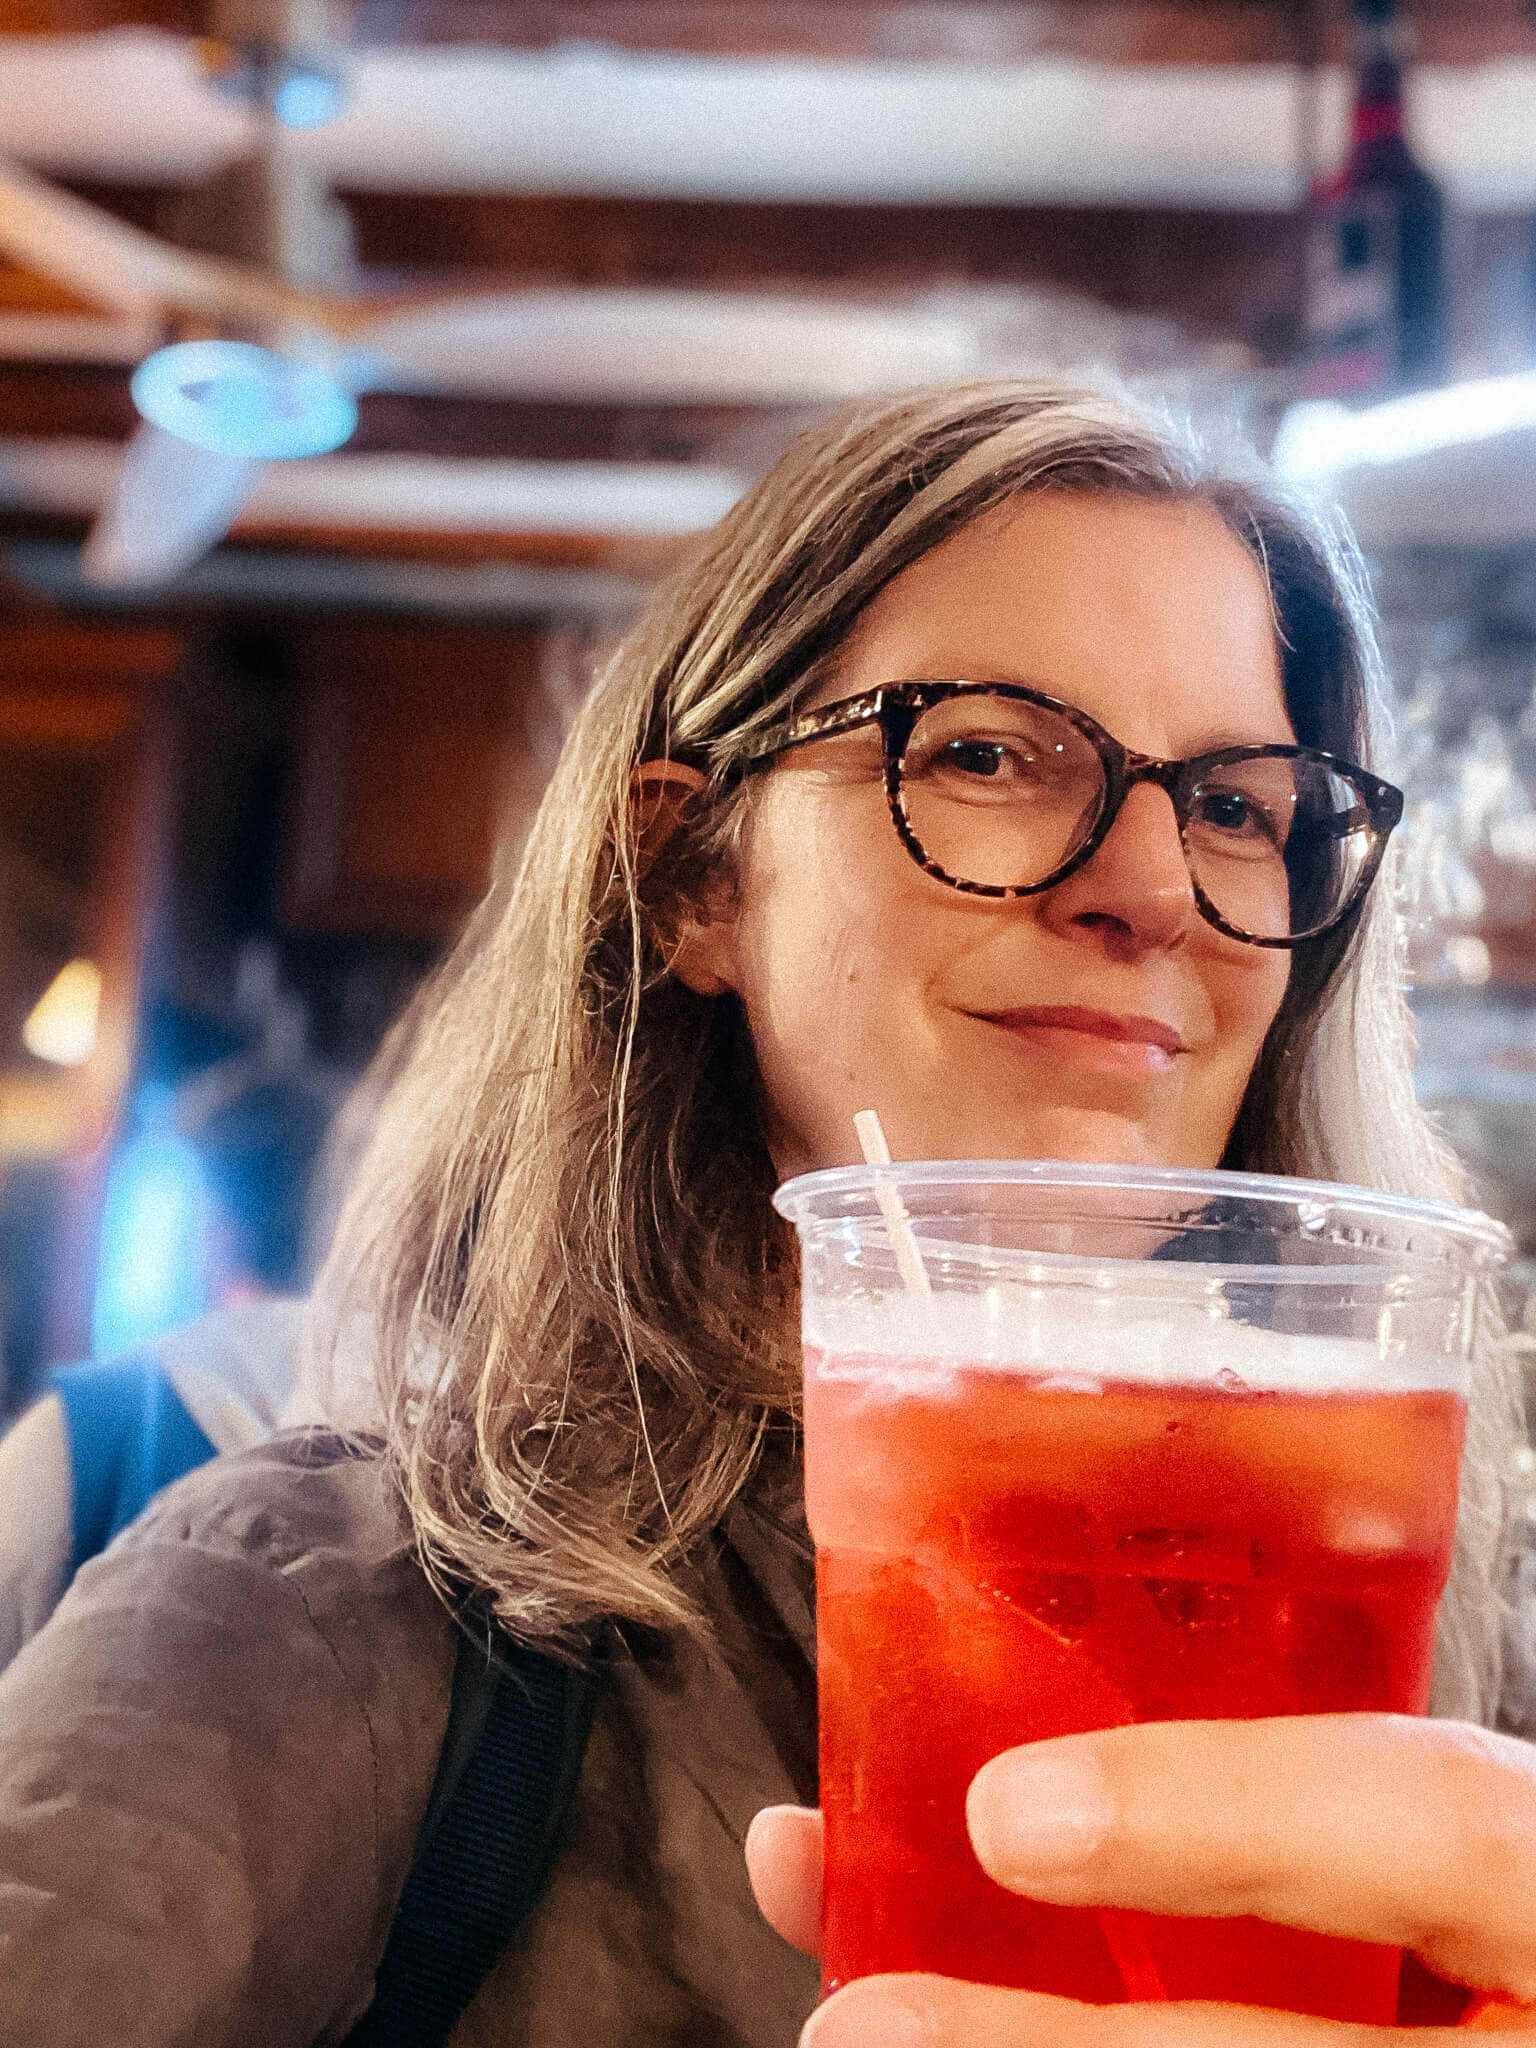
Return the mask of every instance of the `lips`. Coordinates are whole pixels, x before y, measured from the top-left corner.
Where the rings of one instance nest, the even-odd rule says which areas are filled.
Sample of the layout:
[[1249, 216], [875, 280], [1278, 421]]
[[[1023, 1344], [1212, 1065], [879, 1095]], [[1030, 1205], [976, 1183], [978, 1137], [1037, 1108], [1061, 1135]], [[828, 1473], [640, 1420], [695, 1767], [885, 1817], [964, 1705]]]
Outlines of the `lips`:
[[1028, 1006], [999, 1013], [987, 1013], [987, 1020], [1013, 1028], [1040, 1027], [1084, 1032], [1118, 1042], [1142, 1043], [1159, 1047], [1171, 1055], [1185, 1051], [1185, 1042], [1177, 1030], [1155, 1019], [1137, 1015], [1122, 1015], [1073, 1006]]
[[1154, 1075], [1171, 1072], [1186, 1048], [1182, 1034], [1158, 1018], [1131, 1017], [1114, 1010], [1086, 1010], [1075, 1004], [1030, 1004], [1027, 1009], [972, 1013], [978, 1021], [1006, 1034], [1035, 1059], [1045, 1058], [1056, 1069], [1070, 1067], [1098, 1075], [1112, 1075], [1139, 1085]]

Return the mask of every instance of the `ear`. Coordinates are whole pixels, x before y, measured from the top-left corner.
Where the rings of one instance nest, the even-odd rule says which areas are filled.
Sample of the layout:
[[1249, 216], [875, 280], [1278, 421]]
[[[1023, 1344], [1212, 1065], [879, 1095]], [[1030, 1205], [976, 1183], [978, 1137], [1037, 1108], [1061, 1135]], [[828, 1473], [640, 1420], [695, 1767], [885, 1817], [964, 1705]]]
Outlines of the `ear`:
[[[710, 997], [735, 987], [735, 917], [728, 890], [722, 887], [705, 904], [695, 903], [682, 908], [669, 920], [663, 941], [669, 971], [692, 991]], [[690, 765], [667, 759], [638, 763], [631, 777], [631, 806], [641, 872], [649, 871], [683, 823], [687, 821], [708, 783], [703, 773]]]
[[631, 817], [641, 868], [648, 868], [673, 836], [699, 798], [707, 783], [703, 772], [684, 763], [664, 758], [639, 762], [632, 772], [630, 788]]

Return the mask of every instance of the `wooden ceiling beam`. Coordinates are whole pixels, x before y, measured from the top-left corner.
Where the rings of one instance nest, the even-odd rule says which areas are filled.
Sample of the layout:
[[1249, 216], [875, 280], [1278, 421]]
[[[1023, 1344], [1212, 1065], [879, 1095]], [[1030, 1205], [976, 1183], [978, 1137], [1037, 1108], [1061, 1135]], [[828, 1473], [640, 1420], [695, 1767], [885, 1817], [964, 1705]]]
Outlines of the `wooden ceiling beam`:
[[[1016, 63], [1038, 54], [1081, 55], [1122, 62], [1282, 62], [1296, 56], [1296, 12], [1289, 0], [1008, 0], [917, 5], [904, 0], [661, 0], [352, 0], [353, 38], [360, 47], [481, 44], [532, 50], [573, 43], [730, 56], [800, 55], [848, 61]], [[1433, 61], [1470, 62], [1489, 55], [1536, 50], [1536, 29], [1524, 0], [1408, 0], [1423, 55]], [[0, 0], [0, 34], [78, 34], [145, 26], [194, 35], [206, 27], [205, 0]], [[1348, 52], [1348, 9], [1331, 9], [1327, 45], [1334, 56]]]
[[[280, 554], [337, 556], [349, 559], [448, 565], [513, 564], [534, 567], [593, 569], [646, 585], [670, 568], [692, 543], [692, 537], [561, 533], [511, 529], [448, 533], [409, 528], [327, 526], [323, 529], [246, 518], [237, 534], [221, 542], [221, 549], [269, 556]], [[87, 522], [73, 517], [0, 510], [0, 537], [77, 543], [84, 539]], [[174, 603], [174, 591], [164, 601]]]
[[0, 0], [0, 34], [41, 34], [64, 35], [87, 34], [111, 29], [150, 26], [179, 34], [199, 33], [206, 10], [199, 0]]
[[[1300, 16], [1291, 0], [1022, 0], [1022, 4], [907, 4], [901, 0], [715, 0], [359, 0], [355, 35], [362, 45], [487, 43], [510, 48], [544, 49], [570, 43], [741, 57], [801, 55], [829, 60], [1014, 64], [1042, 55], [1070, 55], [1121, 63], [1241, 63], [1294, 61], [1299, 56]], [[1423, 57], [1433, 61], [1472, 63], [1497, 54], [1536, 53], [1536, 28], [1525, 0], [1407, 0]], [[1325, 22], [1325, 52], [1338, 59], [1350, 52], [1349, 9], [1340, 3]]]
[[127, 437], [137, 419], [128, 388], [128, 372], [124, 367], [75, 366], [10, 361], [0, 366], [0, 436], [73, 436], [119, 440]]
[[[1051, 285], [1087, 294], [1121, 311], [1164, 315], [1200, 336], [1240, 340], [1266, 361], [1284, 360], [1294, 344], [1301, 227], [1288, 213], [1082, 206], [791, 204], [559, 195], [396, 193], [343, 193], [354, 219], [364, 270], [379, 287], [486, 291], [531, 283], [593, 285], [811, 286], [848, 292], [926, 289], [949, 283]], [[142, 226], [154, 228], [167, 193], [163, 188], [72, 182], [69, 188]]]
[[949, 283], [1052, 286], [1086, 294], [1121, 311], [1162, 315], [1198, 334], [1240, 340], [1268, 361], [1284, 360], [1294, 344], [1301, 224], [1288, 214], [1092, 207], [815, 205], [576, 197], [357, 193], [348, 196], [365, 262], [427, 266], [435, 260], [460, 271], [587, 284], [811, 284], [848, 291], [931, 289]]

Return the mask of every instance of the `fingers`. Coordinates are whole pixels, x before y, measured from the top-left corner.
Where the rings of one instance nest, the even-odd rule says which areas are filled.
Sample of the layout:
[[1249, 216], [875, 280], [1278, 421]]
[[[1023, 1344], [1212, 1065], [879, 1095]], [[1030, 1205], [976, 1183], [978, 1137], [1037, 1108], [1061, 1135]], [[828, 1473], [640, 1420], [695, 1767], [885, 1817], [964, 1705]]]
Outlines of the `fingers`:
[[749, 1826], [745, 1846], [748, 1874], [757, 1903], [765, 1919], [784, 1940], [813, 1955], [820, 1951], [823, 1821], [818, 1810], [785, 1806], [762, 1809]]
[[1480, 1995], [1474, 1998], [1458, 2022], [1458, 2029], [1501, 2033], [1507, 2036], [1512, 2033], [1529, 2035], [1536, 2032], [1536, 2009], [1514, 2005], [1494, 1995]]
[[[801, 2034], [801, 2048], [1390, 2048], [1398, 2042], [1409, 2048], [1409, 2036], [1392, 2029], [1343, 2024], [1272, 2011], [1215, 2004], [1093, 2006], [1032, 1993], [996, 1989], [922, 1975], [864, 1979], [839, 1992], [816, 2012]], [[1425, 2028], [1412, 2031], [1411, 2048], [1464, 2048], [1454, 2028]], [[1528, 2035], [1517, 2048], [1530, 2048]]]
[[1006, 1753], [983, 1768], [971, 1785], [967, 1815], [976, 1855], [995, 1880], [1028, 1896], [1063, 1904], [1127, 1906], [1163, 1913], [1224, 1916], [1250, 1913], [1303, 1928], [1413, 1948], [1441, 1976], [1536, 2004], [1536, 1748], [1465, 1724], [1361, 1714], [1257, 1721], [1162, 1723], [1057, 1739]]

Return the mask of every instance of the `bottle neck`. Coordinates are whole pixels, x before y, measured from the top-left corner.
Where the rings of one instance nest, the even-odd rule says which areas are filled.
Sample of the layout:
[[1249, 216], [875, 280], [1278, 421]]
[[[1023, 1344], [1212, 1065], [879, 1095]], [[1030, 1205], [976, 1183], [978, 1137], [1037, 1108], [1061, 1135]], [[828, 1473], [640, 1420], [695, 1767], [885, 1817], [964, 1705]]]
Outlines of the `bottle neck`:
[[1353, 112], [1351, 138], [1354, 148], [1387, 137], [1402, 137], [1404, 133], [1404, 116], [1401, 96], [1390, 99], [1368, 99], [1362, 95], [1357, 101]]
[[1388, 136], [1404, 135], [1403, 77], [1408, 37], [1407, 25], [1399, 20], [1394, 11], [1373, 10], [1359, 18], [1357, 32], [1356, 87], [1351, 139], [1356, 146]]

